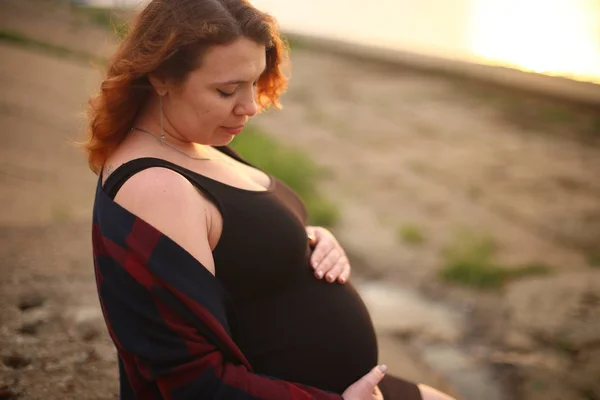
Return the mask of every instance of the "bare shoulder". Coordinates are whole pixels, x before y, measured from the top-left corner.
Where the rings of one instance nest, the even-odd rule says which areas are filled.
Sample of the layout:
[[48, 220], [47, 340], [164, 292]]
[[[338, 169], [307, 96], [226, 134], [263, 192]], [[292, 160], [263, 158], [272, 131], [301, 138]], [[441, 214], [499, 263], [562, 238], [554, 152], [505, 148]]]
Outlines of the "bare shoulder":
[[156, 167], [147, 169], [135, 174], [125, 182], [115, 198], [115, 202], [153, 226], [180, 245], [199, 261], [214, 274], [214, 263], [208, 239], [209, 225], [208, 217], [210, 204], [184, 176], [166, 168]]

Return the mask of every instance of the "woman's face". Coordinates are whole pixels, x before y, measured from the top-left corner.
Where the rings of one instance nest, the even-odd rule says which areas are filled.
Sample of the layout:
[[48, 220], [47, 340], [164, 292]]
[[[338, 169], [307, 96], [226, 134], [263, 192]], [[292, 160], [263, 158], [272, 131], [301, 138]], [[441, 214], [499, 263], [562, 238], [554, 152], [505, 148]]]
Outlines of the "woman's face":
[[257, 111], [256, 97], [256, 82], [266, 68], [265, 46], [246, 38], [240, 38], [231, 44], [212, 47], [205, 52], [200, 68], [192, 71], [183, 83], [167, 91], [167, 95], [163, 97], [162, 102], [166, 132], [176, 137], [192, 142], [216, 146], [227, 145]]

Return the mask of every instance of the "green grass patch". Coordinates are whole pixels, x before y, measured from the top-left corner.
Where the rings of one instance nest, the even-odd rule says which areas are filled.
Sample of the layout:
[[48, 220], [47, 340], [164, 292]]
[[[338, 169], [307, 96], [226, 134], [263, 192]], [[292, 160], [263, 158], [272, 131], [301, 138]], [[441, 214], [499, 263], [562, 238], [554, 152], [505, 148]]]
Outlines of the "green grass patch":
[[600, 253], [593, 253], [588, 255], [587, 260], [590, 267], [595, 268], [600, 268]]
[[492, 239], [488, 237], [478, 237], [462, 233], [458, 235], [455, 241], [444, 249], [445, 266], [440, 272], [441, 278], [452, 283], [482, 289], [497, 289], [503, 287], [508, 281], [528, 276], [548, 274], [551, 270], [548, 266], [538, 263], [533, 263], [520, 266], [507, 266], [499, 265], [493, 261], [494, 251], [494, 245]]
[[558, 350], [568, 355], [572, 356], [577, 354], [577, 346], [576, 346], [568, 339], [563, 336], [559, 336], [561, 337], [556, 338], [554, 342], [550, 343]]
[[71, 215], [70, 214], [68, 207], [64, 204], [60, 203], [56, 203], [52, 205], [51, 212], [51, 217], [53, 221], [58, 222], [63, 222], [69, 220]]
[[305, 203], [309, 214], [309, 223], [313, 225], [332, 227], [339, 217], [337, 207], [316, 191], [316, 184], [325, 172], [320, 168], [305, 154], [278, 143], [255, 126], [248, 126], [242, 135], [237, 136], [231, 146], [252, 164], [281, 180], [297, 192]]
[[100, 64], [106, 63], [106, 60], [100, 58], [89, 53], [75, 51], [65, 47], [46, 42], [33, 38], [27, 36], [17, 32], [6, 30], [0, 30], [0, 42], [6, 42], [23, 47], [37, 50], [56, 57], [76, 59], [81, 61], [92, 62]]
[[467, 192], [470, 199], [475, 200], [479, 199], [483, 193], [482, 189], [478, 186], [474, 184], [470, 184], [468, 187]]
[[431, 167], [423, 162], [418, 160], [417, 160], [410, 162], [409, 166], [411, 170], [415, 173], [419, 175], [424, 175], [429, 172], [431, 172]]
[[284, 44], [285, 42], [290, 50], [291, 51], [305, 48], [307, 47], [306, 43], [297, 37], [282, 35], [282, 40], [283, 38]]
[[548, 122], [554, 124], [571, 124], [575, 122], [577, 118], [575, 114], [570, 110], [565, 107], [562, 107], [554, 105], [547, 105], [549, 106], [537, 108], [538, 117], [543, 121]]
[[595, 135], [600, 136], [600, 117], [594, 117], [590, 122], [590, 132]]
[[122, 11], [106, 8], [83, 6], [74, 6], [73, 11], [87, 19], [90, 22], [95, 25], [105, 29], [111, 32], [119, 39], [124, 38], [128, 31], [129, 27], [128, 21], [123, 16], [124, 13]]
[[418, 245], [424, 242], [425, 239], [422, 231], [417, 225], [413, 224], [404, 224], [398, 228], [398, 236], [401, 241], [408, 244], [413, 245]]

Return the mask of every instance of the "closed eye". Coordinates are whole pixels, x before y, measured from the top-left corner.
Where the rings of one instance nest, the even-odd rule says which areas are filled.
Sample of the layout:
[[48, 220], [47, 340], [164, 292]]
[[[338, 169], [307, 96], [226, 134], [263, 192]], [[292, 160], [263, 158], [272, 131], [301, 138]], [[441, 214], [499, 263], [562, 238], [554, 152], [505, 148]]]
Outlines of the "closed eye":
[[[218, 89], [217, 90], [217, 91], [221, 97], [226, 98], [228, 98], [234, 95], [237, 89], [232, 92], [228, 92]], [[258, 80], [257, 80], [252, 83], [253, 87], [257, 87], [258, 85]]]
[[226, 98], [232, 97], [235, 92], [235, 91], [230, 93], [223, 91], [219, 89], [217, 89], [217, 91], [221, 97]]

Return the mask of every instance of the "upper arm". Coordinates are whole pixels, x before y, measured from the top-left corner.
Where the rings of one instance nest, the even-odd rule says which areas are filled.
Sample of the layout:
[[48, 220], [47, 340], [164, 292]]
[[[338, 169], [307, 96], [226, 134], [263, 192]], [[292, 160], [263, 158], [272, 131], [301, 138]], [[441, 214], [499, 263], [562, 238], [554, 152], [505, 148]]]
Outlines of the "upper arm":
[[215, 271], [214, 262], [208, 237], [209, 231], [209, 208], [210, 204], [186, 178], [174, 171], [161, 167], [147, 169], [137, 173], [127, 180], [115, 197], [115, 202], [157, 229], [187, 251], [214, 275]]

